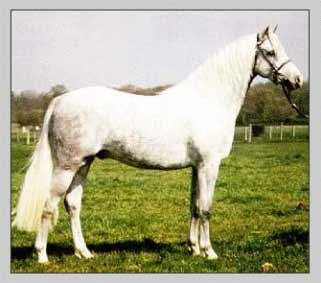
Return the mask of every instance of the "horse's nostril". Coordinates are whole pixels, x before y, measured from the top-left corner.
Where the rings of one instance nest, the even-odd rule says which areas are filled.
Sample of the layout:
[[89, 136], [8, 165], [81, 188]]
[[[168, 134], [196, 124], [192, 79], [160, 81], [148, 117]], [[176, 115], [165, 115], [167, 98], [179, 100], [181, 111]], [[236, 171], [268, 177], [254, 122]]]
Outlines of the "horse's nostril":
[[295, 79], [295, 86], [298, 88], [302, 86], [302, 80], [300, 75], [298, 75]]

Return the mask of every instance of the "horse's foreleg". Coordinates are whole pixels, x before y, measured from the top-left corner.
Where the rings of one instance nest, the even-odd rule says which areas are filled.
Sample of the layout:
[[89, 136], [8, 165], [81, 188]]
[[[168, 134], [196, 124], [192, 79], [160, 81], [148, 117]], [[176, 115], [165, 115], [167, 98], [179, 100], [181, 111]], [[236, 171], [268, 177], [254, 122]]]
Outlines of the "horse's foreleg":
[[200, 247], [201, 255], [209, 259], [216, 259], [217, 256], [212, 247], [210, 239], [210, 235], [209, 222], [213, 198], [215, 182], [217, 177], [219, 165], [220, 162], [212, 162], [201, 166], [198, 170], [199, 196], [198, 212], [200, 221]]
[[90, 166], [90, 164], [88, 164], [79, 169], [79, 170], [75, 176], [71, 185], [68, 190], [64, 200], [66, 209], [69, 214], [73, 239], [75, 250], [75, 255], [80, 258], [92, 258], [93, 256], [88, 249], [85, 242], [82, 232], [80, 219], [81, 203], [85, 180]]
[[197, 172], [195, 168], [192, 168], [191, 190], [191, 198], [190, 203], [191, 219], [189, 237], [189, 247], [193, 255], [200, 255], [199, 238], [199, 218], [197, 212], [196, 214], [197, 208], [197, 201], [199, 193], [198, 189], [197, 176]]
[[49, 196], [45, 204], [44, 210], [42, 214], [41, 222], [38, 230], [35, 243], [35, 247], [38, 255], [38, 262], [42, 263], [46, 263], [48, 260], [46, 249], [47, 245], [48, 234], [49, 230], [53, 227], [58, 217], [58, 205], [60, 198], [67, 190], [69, 186], [72, 181], [74, 175], [74, 171], [68, 170], [56, 169], [53, 174], [52, 180], [52, 184]]

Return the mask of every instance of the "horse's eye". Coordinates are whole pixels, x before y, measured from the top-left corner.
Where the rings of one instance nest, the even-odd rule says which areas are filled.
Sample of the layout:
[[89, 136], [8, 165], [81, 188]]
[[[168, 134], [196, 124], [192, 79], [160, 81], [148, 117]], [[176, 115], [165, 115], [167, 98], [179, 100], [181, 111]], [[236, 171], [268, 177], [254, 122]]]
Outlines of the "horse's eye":
[[275, 54], [276, 54], [274, 50], [269, 50], [271, 51], [266, 51], [266, 54], [269, 56], [275, 56]]

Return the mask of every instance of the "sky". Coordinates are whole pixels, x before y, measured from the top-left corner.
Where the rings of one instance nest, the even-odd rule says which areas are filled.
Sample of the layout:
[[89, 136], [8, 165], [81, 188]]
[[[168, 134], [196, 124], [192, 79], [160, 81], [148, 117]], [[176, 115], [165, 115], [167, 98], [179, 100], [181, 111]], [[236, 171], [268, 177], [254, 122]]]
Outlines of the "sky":
[[173, 84], [182, 80], [212, 54], [241, 36], [261, 31], [268, 25], [274, 26], [278, 24], [277, 33], [288, 55], [295, 63], [307, 80], [308, 72], [308, 13], [304, 11], [14, 11], [12, 17], [12, 90], [17, 92], [25, 90], [48, 91], [53, 85], [64, 84], [69, 90], [95, 85], [118, 87], [129, 84], [145, 87], [151, 87], [166, 84]]

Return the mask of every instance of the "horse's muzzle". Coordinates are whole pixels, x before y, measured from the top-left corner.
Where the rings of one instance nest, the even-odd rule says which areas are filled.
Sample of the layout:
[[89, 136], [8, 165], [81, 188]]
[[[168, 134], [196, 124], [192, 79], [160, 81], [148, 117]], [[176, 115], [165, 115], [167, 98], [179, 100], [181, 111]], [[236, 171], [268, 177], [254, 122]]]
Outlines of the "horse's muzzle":
[[281, 85], [286, 88], [289, 92], [297, 89], [301, 87], [302, 87], [303, 83], [303, 80], [301, 76], [299, 74], [293, 81], [286, 79], [281, 82]]

